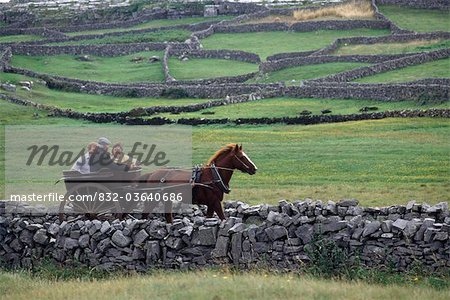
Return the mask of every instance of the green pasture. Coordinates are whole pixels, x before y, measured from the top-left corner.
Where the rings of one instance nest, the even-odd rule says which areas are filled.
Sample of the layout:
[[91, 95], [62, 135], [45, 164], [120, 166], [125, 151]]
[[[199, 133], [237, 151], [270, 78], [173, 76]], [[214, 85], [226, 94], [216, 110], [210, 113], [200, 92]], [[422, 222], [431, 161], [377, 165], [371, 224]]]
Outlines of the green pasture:
[[447, 119], [419, 119], [390, 119], [304, 126], [273, 125], [269, 126], [219, 126], [194, 128], [194, 161], [198, 163], [204, 161], [217, 149], [222, 145], [231, 142], [242, 143], [247, 153], [259, 168], [258, 173], [253, 176], [237, 172], [231, 182], [232, 191], [226, 198], [244, 200], [253, 204], [262, 203], [275, 203], [280, 199], [294, 200], [308, 198], [325, 200], [338, 200], [344, 198], [356, 198], [365, 206], [376, 206], [401, 204], [413, 199], [422, 202], [432, 203], [450, 200], [450, 184], [448, 177], [450, 170], [450, 162], [447, 157], [450, 152], [450, 124]]
[[[2, 292], [2, 299], [26, 300], [33, 299], [93, 299], [97, 300], [110, 299], [149, 299], [149, 295], [156, 299], [241, 299], [307, 299], [400, 299], [448, 299], [448, 290], [444, 289], [439, 290], [432, 287], [423, 278], [403, 276], [390, 276], [397, 278], [407, 278], [397, 280], [402, 283], [392, 282], [370, 284], [360, 281], [347, 281], [335, 279], [320, 279], [305, 275], [287, 274], [281, 274], [273, 272], [257, 272], [233, 273], [221, 270], [208, 270], [187, 272], [156, 271], [148, 275], [116, 276], [106, 280], [87, 280], [73, 279], [67, 280], [45, 279], [29, 275], [24, 272], [0, 272], [0, 288]], [[383, 278], [373, 280], [382, 282]], [[427, 279], [432, 282], [437, 279]]]
[[118, 36], [108, 36], [100, 38], [79, 40], [74, 41], [51, 43], [47, 45], [71, 45], [94, 44], [113, 44], [136, 43], [163, 42], [182, 42], [189, 38], [191, 34], [191, 32], [187, 30], [177, 29], [172, 30], [164, 30], [152, 32], [142, 33], [134, 33], [126, 34]]
[[178, 80], [182, 80], [205, 79], [217, 77], [231, 76], [235, 76], [258, 71], [258, 66], [257, 64], [238, 61], [234, 60], [218, 59], [190, 59], [186, 62], [174, 57], [169, 59], [169, 67], [171, 75]]
[[206, 38], [201, 41], [205, 49], [230, 49], [246, 51], [258, 54], [263, 59], [274, 54], [288, 52], [299, 52], [319, 49], [325, 47], [338, 38], [357, 36], [380, 36], [389, 34], [389, 30], [373, 29], [356, 29], [352, 30], [321, 30], [309, 32], [287, 32], [283, 31], [265, 32], [239, 33], [216, 33]]
[[[79, 121], [63, 118], [48, 117], [48, 112], [30, 107], [13, 104], [5, 100], [0, 99], [0, 161], [4, 150], [4, 139], [2, 127], [5, 125], [23, 125], [21, 124], [30, 125], [42, 125], [65, 124], [71, 125], [78, 124], [91, 124], [90, 122], [84, 121]], [[3, 161], [0, 162], [0, 182], [3, 174]], [[3, 182], [0, 183], [0, 199], [2, 194]]]
[[235, 16], [218, 16], [216, 17], [191, 17], [176, 19], [166, 19], [152, 20], [147, 22], [124, 28], [114, 28], [104, 29], [92, 30], [73, 32], [66, 33], [67, 35], [72, 36], [82, 35], [99, 34], [114, 32], [121, 32], [135, 30], [161, 27], [168, 26], [191, 24], [210, 21], [217, 21], [229, 19], [233, 18]]
[[409, 42], [401, 43], [379, 43], [367, 45], [362, 44], [354, 45], [342, 45], [335, 51], [331, 54], [338, 55], [353, 55], [357, 54], [364, 55], [387, 54], [398, 54], [420, 52], [429, 51], [447, 48], [450, 48], [450, 40], [417, 40]]
[[[149, 63], [146, 59], [152, 56], [159, 56], [162, 60], [163, 52], [147, 51], [149, 52], [141, 52], [128, 55], [112, 57], [89, 56], [90, 61], [79, 61], [76, 56], [71, 55], [37, 56], [14, 55], [11, 62], [13, 66], [29, 69], [39, 72], [79, 79], [107, 82], [134, 82], [155, 81], [160, 82], [164, 80], [164, 76], [161, 62]], [[142, 57], [147, 58], [139, 62], [130, 61], [137, 57]]]
[[387, 5], [379, 5], [379, 10], [400, 27], [418, 32], [445, 31], [450, 31], [450, 13], [448, 10], [428, 9], [409, 8], [405, 6]]
[[[304, 126], [298, 125], [244, 126], [201, 126], [193, 128], [193, 164], [204, 163], [220, 147], [231, 142], [242, 143], [245, 150], [259, 168], [257, 174], [253, 176], [237, 172], [231, 182], [232, 191], [225, 199], [238, 199], [252, 204], [267, 203], [276, 203], [281, 199], [295, 200], [307, 197], [326, 201], [347, 198], [358, 198], [362, 205], [380, 206], [406, 203], [411, 198], [421, 202], [436, 203], [442, 201], [449, 201], [450, 185], [448, 178], [450, 163], [448, 156], [450, 149], [450, 125], [447, 119], [430, 118], [418, 119], [388, 119]], [[0, 119], [2, 124], [86, 124], [86, 122], [49, 118], [45, 112], [0, 101]], [[33, 116], [35, 112], [39, 113], [37, 118]], [[95, 126], [111, 126], [109, 125], [91, 125]]]
[[284, 117], [298, 117], [303, 110], [311, 111], [313, 115], [321, 115], [321, 110], [330, 109], [333, 114], [355, 114], [360, 113], [358, 109], [368, 106], [377, 106], [379, 111], [414, 109], [443, 108], [450, 108], [450, 100], [440, 104], [432, 103], [421, 105], [414, 101], [389, 102], [370, 100], [344, 99], [323, 99], [278, 97], [280, 98], [271, 98], [242, 103], [216, 107], [194, 112], [185, 113], [174, 115], [167, 113], [157, 115], [162, 116], [172, 119], [187, 118], [201, 118], [212, 119], [229, 118], [233, 119], [244, 118]]
[[450, 78], [450, 58], [447, 58], [407, 67], [373, 75], [354, 80], [358, 82], [371, 83], [378, 82], [382, 83], [387, 82], [404, 82], [411, 81], [428, 78]]
[[286, 81], [286, 84], [290, 85], [294, 85], [299, 84], [300, 81], [308, 79], [312, 79], [316, 78], [323, 77], [345, 71], [364, 66], [368, 66], [370, 64], [361, 63], [339, 62], [334, 63], [327, 63], [311, 65], [306, 65], [287, 68], [264, 74], [261, 77], [249, 80], [248, 83], [256, 82], [261, 83], [270, 83], [282, 81]]
[[12, 93], [4, 91], [4, 93], [24, 99], [30, 100], [34, 102], [82, 112], [119, 112], [128, 111], [134, 108], [140, 107], [163, 106], [179, 106], [204, 102], [212, 100], [210, 99], [188, 99], [190, 98], [176, 99], [154, 98], [149, 97], [137, 98], [117, 97], [105, 95], [88, 94], [62, 91], [50, 89], [41, 81], [37, 81], [32, 78], [20, 75], [7, 73], [0, 73], [0, 81], [15, 83], [25, 80], [34, 80], [35, 84], [31, 91], [26, 91], [18, 88], [16, 93]]
[[3, 35], [5, 36], [0, 36], [0, 43], [4, 43], [19, 42], [30, 41], [41, 40], [44, 38], [36, 35]]

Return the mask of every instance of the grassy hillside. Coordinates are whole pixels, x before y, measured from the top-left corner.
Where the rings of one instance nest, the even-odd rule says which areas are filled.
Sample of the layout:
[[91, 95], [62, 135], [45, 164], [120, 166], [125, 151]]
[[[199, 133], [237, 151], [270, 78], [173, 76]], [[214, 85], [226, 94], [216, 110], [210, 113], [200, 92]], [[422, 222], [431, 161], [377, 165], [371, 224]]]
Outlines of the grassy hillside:
[[278, 53], [306, 51], [319, 49], [328, 45], [336, 39], [341, 37], [362, 36], [376, 36], [389, 34], [389, 30], [361, 29], [353, 30], [323, 30], [308, 32], [263, 32], [241, 33], [216, 33], [206, 38], [201, 41], [205, 49], [233, 49], [256, 53], [263, 59], [271, 55]]
[[39, 36], [35, 35], [3, 35], [5, 36], [0, 36], [0, 43], [5, 43], [18, 42], [29, 41], [42, 40], [43, 38]]
[[252, 79], [247, 82], [269, 83], [273, 82], [286, 81], [286, 84], [291, 85], [299, 84], [299, 81], [308, 79], [312, 79], [326, 76], [356, 68], [364, 66], [368, 66], [370, 64], [358, 63], [338, 62], [340, 63], [326, 63], [322, 64], [310, 65], [299, 66], [287, 68], [272, 72], [264, 74], [261, 78]]
[[446, 48], [450, 48], [450, 40], [419, 40], [415, 41], [401, 43], [379, 43], [367, 45], [362, 44], [358, 45], [343, 45], [333, 52], [334, 55], [352, 55], [359, 54], [364, 55], [387, 54], [394, 54], [407, 53], [429, 51]]
[[243, 103], [217, 107], [194, 112], [172, 115], [168, 113], [159, 115], [174, 119], [183, 118], [230, 118], [232, 119], [245, 118], [282, 117], [292, 117], [299, 116], [303, 110], [311, 111], [313, 115], [321, 115], [321, 110], [330, 109], [333, 114], [353, 114], [360, 113], [359, 109], [368, 106], [377, 106], [380, 111], [410, 109], [445, 108], [450, 108], [450, 100], [440, 104], [432, 103], [419, 106], [417, 102], [413, 101], [391, 102], [368, 100], [334, 99], [290, 98], [286, 97], [280, 97], [276, 98], [272, 98]]
[[73, 32], [67, 33], [67, 35], [72, 36], [81, 35], [96, 34], [100, 34], [112, 32], [120, 32], [134, 30], [142, 29], [155, 28], [166, 26], [182, 25], [187, 24], [191, 24], [210, 21], [216, 21], [230, 19], [234, 16], [219, 16], [217, 17], [211, 17], [207, 18], [199, 17], [190, 17], [178, 19], [163, 19], [153, 20], [139, 24], [130, 27], [122, 28], [116, 28], [106, 29], [92, 30]]
[[[89, 56], [90, 61], [80, 61], [77, 56], [67, 55], [43, 56], [36, 56], [14, 55], [12, 59], [12, 65], [33, 70], [39, 72], [87, 80], [110, 82], [129, 82], [152, 81], [163, 81], [164, 77], [161, 62], [150, 63], [146, 60], [152, 56], [158, 56], [162, 59], [162, 52], [147, 51], [123, 56], [109, 57]], [[144, 57], [144, 61], [135, 62], [131, 61], [137, 57]]]
[[387, 5], [379, 5], [380, 11], [402, 28], [416, 31], [417, 32], [446, 31], [450, 31], [450, 16], [449, 11], [434, 9], [425, 9], [411, 8], [403, 6]]
[[[16, 93], [5, 93], [12, 95], [38, 103], [54, 106], [61, 108], [84, 112], [117, 112], [128, 111], [137, 107], [164, 106], [178, 106], [211, 101], [211, 99], [188, 99], [190, 98], [176, 99], [152, 98], [150, 97], [136, 98], [116, 97], [104, 95], [86, 94], [60, 91], [47, 88], [44, 83], [39, 81], [34, 84], [33, 89], [29, 92], [24, 90], [18, 89]], [[5, 73], [0, 73], [0, 82], [8, 81], [12, 83], [16, 83], [22, 80], [35, 80], [35, 79], [20, 75]]]
[[182, 61], [174, 57], [169, 59], [169, 67], [171, 75], [178, 80], [206, 79], [211, 78], [229, 76], [235, 76], [258, 71], [258, 65], [256, 64], [224, 59], [190, 59], [187, 61]]
[[362, 78], [355, 80], [358, 82], [372, 83], [399, 82], [404, 82], [411, 81], [428, 78], [450, 78], [450, 58], [447, 58], [407, 67], [386, 72], [377, 74], [370, 76]]
[[159, 42], [182, 42], [190, 37], [191, 32], [186, 30], [177, 29], [175, 30], [163, 30], [154, 32], [142, 33], [138, 33], [126, 34], [118, 36], [109, 36], [100, 38], [80, 40], [74, 41], [53, 43], [49, 43], [49, 45], [70, 45], [93, 44], [113, 44], [136, 43]]

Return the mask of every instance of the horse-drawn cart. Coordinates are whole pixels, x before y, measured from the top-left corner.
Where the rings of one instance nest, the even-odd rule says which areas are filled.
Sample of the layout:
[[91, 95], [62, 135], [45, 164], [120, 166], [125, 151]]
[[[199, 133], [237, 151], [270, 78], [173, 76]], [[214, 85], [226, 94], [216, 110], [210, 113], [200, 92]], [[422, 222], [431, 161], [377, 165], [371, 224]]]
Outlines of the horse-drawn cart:
[[[230, 192], [229, 183], [235, 169], [251, 175], [256, 173], [257, 167], [242, 150], [242, 146], [235, 144], [229, 144], [222, 148], [213, 155], [205, 166], [185, 169], [165, 167], [141, 176], [141, 170], [134, 170], [126, 172], [122, 171], [101, 170], [95, 173], [83, 174], [76, 171], [67, 171], [63, 173], [63, 178], [67, 192], [64, 200], [60, 205], [59, 214], [61, 222], [67, 213], [83, 215], [91, 219], [96, 218], [100, 215], [109, 214], [117, 215], [121, 218], [125, 215], [134, 211], [138, 203], [143, 203], [142, 211], [144, 219], [151, 213], [156, 212], [155, 208], [163, 204], [166, 222], [172, 222], [172, 203], [177, 202], [186, 204], [190, 203], [208, 206], [207, 217], [212, 217], [215, 212], [220, 219], [225, 219], [224, 211], [221, 204], [224, 194]], [[151, 198], [155, 194], [155, 199]]]
[[63, 200], [60, 205], [59, 212], [60, 219], [62, 220], [65, 214], [71, 214], [84, 215], [89, 218], [95, 218], [100, 215], [109, 214], [119, 214], [123, 213], [124, 195], [137, 190], [137, 181], [141, 174], [141, 170], [139, 169], [126, 172], [116, 172], [106, 169], [101, 169], [100, 171], [87, 174], [83, 174], [77, 171], [63, 171], [63, 180], [67, 191]]

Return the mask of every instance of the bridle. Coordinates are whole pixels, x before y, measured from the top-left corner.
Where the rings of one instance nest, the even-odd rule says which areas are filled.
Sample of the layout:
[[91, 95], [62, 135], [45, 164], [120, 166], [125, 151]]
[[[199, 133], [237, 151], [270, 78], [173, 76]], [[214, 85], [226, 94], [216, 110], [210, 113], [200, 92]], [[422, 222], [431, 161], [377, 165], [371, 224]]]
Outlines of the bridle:
[[[216, 166], [214, 162], [210, 165], [205, 167], [211, 169], [213, 177], [213, 181], [205, 183], [201, 183], [204, 185], [214, 184], [215, 185], [223, 192], [227, 194], [230, 193], [231, 190], [227, 184], [225, 184], [218, 170], [224, 170], [232, 172], [237, 168], [232, 168], [222, 167]], [[234, 157], [246, 168], [249, 169], [249, 166], [245, 163], [235, 154], [234, 153]]]

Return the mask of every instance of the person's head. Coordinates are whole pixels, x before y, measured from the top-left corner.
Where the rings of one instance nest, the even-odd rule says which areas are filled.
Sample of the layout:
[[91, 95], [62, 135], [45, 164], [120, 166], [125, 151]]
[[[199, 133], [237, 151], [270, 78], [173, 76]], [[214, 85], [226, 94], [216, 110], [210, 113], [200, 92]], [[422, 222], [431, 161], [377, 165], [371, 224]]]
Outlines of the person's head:
[[109, 146], [110, 144], [111, 146], [111, 142], [105, 137], [101, 137], [99, 138], [97, 143], [99, 144], [101, 148], [107, 151]]
[[117, 143], [112, 146], [112, 150], [111, 152], [114, 157], [119, 156], [123, 154], [123, 145], [121, 143]]
[[90, 142], [87, 146], [88, 153], [92, 154], [93, 153], [101, 146], [96, 142]]

